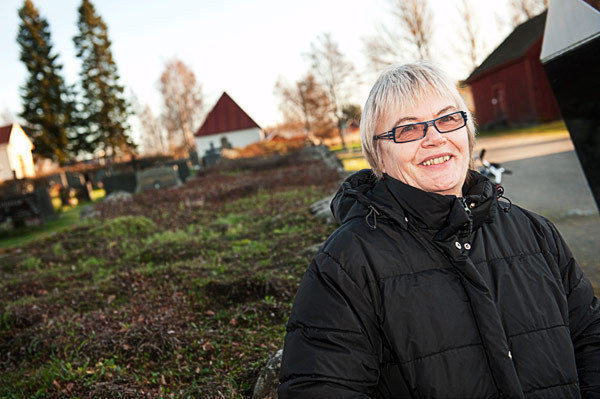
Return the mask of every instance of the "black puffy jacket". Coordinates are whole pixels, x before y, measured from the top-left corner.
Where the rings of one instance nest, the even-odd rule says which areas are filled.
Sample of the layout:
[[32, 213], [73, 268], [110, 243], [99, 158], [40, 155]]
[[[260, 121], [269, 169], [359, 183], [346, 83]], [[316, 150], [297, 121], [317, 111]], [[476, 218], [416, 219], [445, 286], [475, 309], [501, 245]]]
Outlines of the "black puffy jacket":
[[600, 397], [600, 303], [594, 296], [590, 282], [577, 265], [566, 245], [551, 222], [531, 212], [498, 201], [496, 185], [472, 171], [462, 198], [426, 193], [387, 176], [378, 182], [370, 171], [364, 170], [348, 178], [332, 202], [332, 211], [341, 225], [323, 245], [303, 277], [288, 324], [280, 377], [279, 398], [557, 398]]

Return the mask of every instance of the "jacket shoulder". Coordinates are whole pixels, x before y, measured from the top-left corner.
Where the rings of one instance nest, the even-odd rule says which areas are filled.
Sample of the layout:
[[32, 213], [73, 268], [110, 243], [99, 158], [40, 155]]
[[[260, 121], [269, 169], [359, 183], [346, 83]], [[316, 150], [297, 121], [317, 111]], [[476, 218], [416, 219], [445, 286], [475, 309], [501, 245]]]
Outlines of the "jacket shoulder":
[[506, 251], [513, 252], [513, 256], [520, 256], [524, 254], [539, 252], [546, 252], [551, 254], [556, 257], [564, 243], [553, 223], [545, 217], [534, 212], [513, 204], [508, 211], [499, 210], [495, 216], [494, 222], [489, 225], [485, 229], [496, 239], [492, 240], [495, 245], [500, 246], [504, 243], [506, 247], [505, 256], [507, 256]]
[[358, 217], [344, 223], [333, 232], [321, 247], [315, 258], [316, 263], [329, 259], [333, 262], [338, 264], [341, 269], [356, 281], [362, 279], [363, 273], [358, 271], [367, 264], [364, 249], [372, 247], [372, 241], [377, 234], [375, 230], [370, 230], [363, 217]]

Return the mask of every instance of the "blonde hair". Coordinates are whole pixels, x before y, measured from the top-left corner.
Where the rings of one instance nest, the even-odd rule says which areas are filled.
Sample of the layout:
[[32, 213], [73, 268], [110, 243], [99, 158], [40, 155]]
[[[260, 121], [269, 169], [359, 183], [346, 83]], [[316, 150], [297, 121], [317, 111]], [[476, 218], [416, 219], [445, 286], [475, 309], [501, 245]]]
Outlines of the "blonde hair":
[[414, 107], [428, 95], [437, 95], [443, 98], [449, 98], [453, 100], [458, 108], [467, 114], [467, 130], [468, 134], [470, 167], [473, 165], [472, 152], [474, 146], [476, 130], [473, 118], [464, 101], [454, 84], [441, 69], [427, 62], [419, 62], [412, 64], [397, 64], [390, 66], [383, 71], [372, 88], [363, 109], [360, 126], [360, 131], [363, 154], [377, 177], [381, 179], [383, 174], [382, 169], [381, 151], [373, 138], [375, 134], [384, 133], [375, 131], [378, 121], [386, 116], [388, 112], [398, 110], [402, 112]]

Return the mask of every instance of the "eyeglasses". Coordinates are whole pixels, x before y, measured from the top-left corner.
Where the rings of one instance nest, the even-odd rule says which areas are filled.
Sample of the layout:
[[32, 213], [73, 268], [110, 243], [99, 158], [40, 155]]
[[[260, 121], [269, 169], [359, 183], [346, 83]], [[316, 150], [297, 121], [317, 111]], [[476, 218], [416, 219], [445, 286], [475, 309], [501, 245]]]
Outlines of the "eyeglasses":
[[459, 129], [465, 126], [467, 121], [467, 114], [463, 111], [460, 111], [439, 117], [433, 120], [398, 126], [387, 132], [379, 134], [373, 137], [374, 140], [379, 140], [383, 139], [392, 140], [396, 143], [403, 143], [420, 140], [425, 137], [429, 126], [434, 126], [439, 133], [448, 133]]

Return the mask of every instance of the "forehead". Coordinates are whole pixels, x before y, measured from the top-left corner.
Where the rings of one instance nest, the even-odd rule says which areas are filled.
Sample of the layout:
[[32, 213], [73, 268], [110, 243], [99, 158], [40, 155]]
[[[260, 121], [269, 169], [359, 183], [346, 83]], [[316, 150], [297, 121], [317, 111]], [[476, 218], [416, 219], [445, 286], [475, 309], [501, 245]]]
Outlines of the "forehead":
[[443, 113], [458, 109], [458, 105], [455, 100], [449, 96], [444, 96], [433, 93], [426, 93], [419, 98], [415, 98], [411, 101], [391, 101], [388, 106], [381, 110], [380, 116], [377, 121], [377, 133], [391, 129], [399, 123], [410, 123], [430, 120], [440, 116], [440, 112]]

